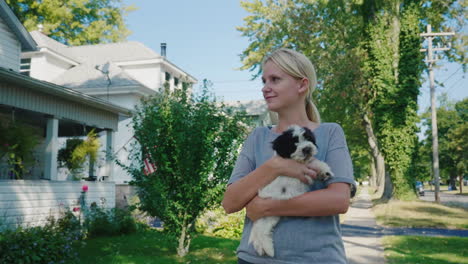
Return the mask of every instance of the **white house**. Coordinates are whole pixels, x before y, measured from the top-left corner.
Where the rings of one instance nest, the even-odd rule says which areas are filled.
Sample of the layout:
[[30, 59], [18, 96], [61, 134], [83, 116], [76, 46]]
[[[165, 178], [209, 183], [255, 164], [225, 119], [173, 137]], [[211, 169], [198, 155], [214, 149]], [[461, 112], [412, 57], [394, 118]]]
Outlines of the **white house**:
[[[46, 81], [30, 77], [23, 71], [29, 68], [24, 60], [20, 63], [22, 51], [28, 54], [37, 54], [40, 50], [33, 38], [26, 30], [7, 5], [4, 0], [0, 0], [0, 121], [2, 125], [8, 125], [20, 123], [36, 130], [35, 134], [39, 139], [39, 144], [35, 150], [37, 162], [21, 180], [11, 180], [11, 167], [6, 162], [6, 157], [0, 157], [0, 227], [20, 224], [25, 225], [38, 225], [51, 215], [56, 215], [61, 207], [76, 207], [83, 183], [89, 186], [87, 197], [88, 202], [94, 202], [107, 208], [115, 207], [115, 186], [112, 175], [114, 165], [112, 160], [108, 158], [103, 161], [103, 169], [108, 177], [108, 182], [91, 182], [69, 181], [59, 177], [57, 170], [57, 158], [59, 137], [68, 137], [73, 134], [84, 135], [84, 132], [94, 129], [102, 135], [105, 149], [109, 151], [115, 149], [115, 135], [119, 126], [119, 120], [129, 119], [130, 111], [126, 108], [92, 96]], [[57, 75], [65, 65], [79, 65], [73, 60], [66, 57], [66, 63], [57, 58], [61, 55], [50, 52], [54, 66], [51, 71], [51, 75]], [[4, 135], [0, 135], [0, 143], [7, 145]]]
[[267, 126], [277, 124], [278, 121], [277, 114], [268, 110], [265, 100], [251, 100], [249, 101], [237, 101], [225, 102], [226, 105], [240, 111], [245, 111], [247, 116], [252, 123], [252, 127]]
[[[76, 46], [68, 46], [58, 42], [38, 31], [32, 31], [31, 35], [38, 45], [38, 50], [23, 52], [21, 56], [21, 73], [42, 80], [66, 87], [85, 94], [94, 96], [131, 110], [137, 105], [142, 97], [154, 94], [167, 82], [171, 89], [180, 88], [183, 82], [192, 85], [198, 81], [193, 77], [169, 61], [165, 56], [166, 50], [165, 44], [161, 44], [161, 54], [156, 53], [141, 43], [132, 41], [116, 43]], [[130, 126], [131, 119], [120, 121], [116, 138], [114, 154], [125, 163], [128, 156], [128, 149], [133, 140], [133, 132]], [[118, 166], [114, 166], [114, 181], [119, 184], [129, 182], [132, 178]], [[96, 171], [98, 175], [104, 172]]]

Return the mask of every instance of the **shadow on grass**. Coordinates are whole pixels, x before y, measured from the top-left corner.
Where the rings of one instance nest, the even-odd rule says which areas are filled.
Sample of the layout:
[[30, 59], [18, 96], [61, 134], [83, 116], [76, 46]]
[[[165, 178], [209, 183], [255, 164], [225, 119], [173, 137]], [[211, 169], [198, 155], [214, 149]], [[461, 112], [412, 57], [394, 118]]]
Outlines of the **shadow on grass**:
[[388, 217], [377, 217], [377, 221], [378, 220], [385, 226], [406, 227], [418, 227], [439, 228], [448, 228], [447, 224], [441, 221], [438, 221], [432, 218], [412, 218], [409, 222], [408, 219], [397, 217], [390, 217], [386, 216]]
[[439, 208], [428, 206], [421, 206], [417, 207], [413, 206], [402, 206], [401, 208], [405, 210], [412, 211], [427, 213], [436, 215], [445, 216], [461, 216], [460, 214], [456, 212], [452, 212], [449, 210], [443, 208]]
[[149, 263], [168, 264], [189, 263], [193, 264], [200, 263], [214, 264], [215, 263], [236, 263], [237, 259], [235, 255], [235, 250], [240, 241], [227, 239], [203, 236], [196, 237], [192, 242], [189, 254], [182, 258], [177, 255], [175, 249], [160, 231], [152, 230], [147, 230], [139, 233], [123, 236], [105, 237], [86, 240], [86, 246], [79, 251], [80, 263], [99, 264], [128, 264]]

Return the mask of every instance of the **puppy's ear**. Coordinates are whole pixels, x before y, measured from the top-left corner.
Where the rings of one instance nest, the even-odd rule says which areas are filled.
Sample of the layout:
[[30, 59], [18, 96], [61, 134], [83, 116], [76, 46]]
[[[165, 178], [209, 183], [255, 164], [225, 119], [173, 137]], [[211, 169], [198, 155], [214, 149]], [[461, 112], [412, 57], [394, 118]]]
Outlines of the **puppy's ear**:
[[286, 158], [290, 158], [292, 153], [294, 153], [296, 149], [296, 143], [298, 142], [298, 138], [294, 136], [293, 135], [293, 129], [288, 129], [275, 139], [272, 143], [272, 147], [280, 157]]
[[314, 134], [309, 128], [305, 127], [303, 127], [304, 131], [304, 138], [309, 141], [311, 141], [315, 146], [316, 144], [316, 139]]

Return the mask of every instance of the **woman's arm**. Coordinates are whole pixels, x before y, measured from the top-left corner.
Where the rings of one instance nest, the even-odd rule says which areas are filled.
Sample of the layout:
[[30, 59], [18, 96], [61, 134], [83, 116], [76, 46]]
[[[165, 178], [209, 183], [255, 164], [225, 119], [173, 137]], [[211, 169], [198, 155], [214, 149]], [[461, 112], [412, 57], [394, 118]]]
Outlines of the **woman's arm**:
[[263, 199], [258, 197], [258, 196], [251, 200], [247, 207], [247, 216], [253, 221], [266, 216], [326, 216], [346, 213], [350, 203], [350, 187], [348, 183], [343, 183], [342, 182], [329, 184], [327, 188], [306, 193], [288, 200], [283, 200]]
[[233, 183], [228, 186], [223, 198], [222, 205], [226, 212], [227, 213], [233, 213], [241, 210], [258, 194], [258, 190], [270, 183], [280, 175], [286, 175], [290, 177], [294, 177], [306, 183], [307, 183], [306, 175], [313, 178], [316, 178], [316, 172], [312, 167], [304, 165], [290, 159], [284, 159], [278, 156], [274, 156], [259, 167], [239, 180]]

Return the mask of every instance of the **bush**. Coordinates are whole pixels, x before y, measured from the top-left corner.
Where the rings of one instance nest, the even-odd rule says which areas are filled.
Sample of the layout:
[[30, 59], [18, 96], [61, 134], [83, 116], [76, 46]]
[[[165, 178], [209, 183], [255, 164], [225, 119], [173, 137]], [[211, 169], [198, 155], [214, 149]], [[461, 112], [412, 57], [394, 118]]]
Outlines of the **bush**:
[[202, 216], [197, 219], [196, 225], [196, 229], [198, 232], [219, 237], [232, 239], [236, 239], [241, 238], [244, 225], [245, 214], [245, 210], [235, 213], [227, 215], [221, 207], [219, 207], [214, 209], [206, 211]]
[[91, 207], [90, 211], [86, 217], [85, 224], [88, 233], [88, 237], [113, 236], [113, 235], [128, 234], [133, 233], [137, 231], [137, 225], [129, 210], [119, 209], [115, 209], [107, 210], [97, 207]]
[[75, 250], [80, 244], [80, 240], [83, 238], [78, 219], [71, 213], [67, 211], [61, 218], [57, 220], [50, 218], [47, 224], [41, 227], [19, 227], [15, 229], [5, 229], [0, 235], [0, 264], [18, 263], [27, 264], [32, 263], [36, 264], [49, 263], [70, 263], [77, 260], [77, 254]]

